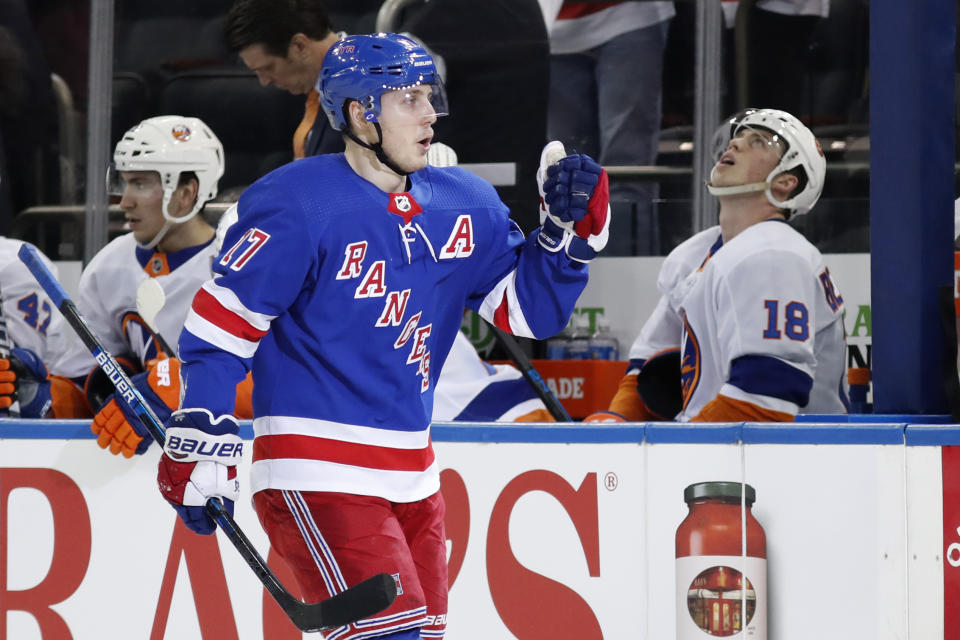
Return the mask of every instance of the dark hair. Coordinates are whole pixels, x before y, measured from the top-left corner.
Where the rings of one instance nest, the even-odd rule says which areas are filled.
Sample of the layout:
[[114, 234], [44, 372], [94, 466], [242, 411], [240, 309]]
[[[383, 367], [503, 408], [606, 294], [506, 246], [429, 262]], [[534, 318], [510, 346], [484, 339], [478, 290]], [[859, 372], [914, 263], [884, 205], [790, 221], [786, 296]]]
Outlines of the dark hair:
[[[797, 186], [788, 194], [787, 199], [790, 199], [801, 193], [806, 187], [808, 180], [807, 174], [803, 166], [798, 166], [784, 172], [796, 177], [798, 181]], [[789, 219], [793, 211], [788, 209], [781, 209], [781, 212], [785, 214], [786, 218]]]
[[225, 26], [225, 41], [230, 51], [237, 52], [251, 45], [260, 44], [268, 54], [286, 57], [291, 39], [296, 33], [302, 33], [313, 40], [322, 40], [332, 31], [328, 12], [323, 0], [236, 0], [229, 11]]
[[191, 181], [197, 182], [199, 187], [199, 179], [196, 173], [192, 171], [185, 171], [181, 172], [178, 180], [177, 189], [187, 184]]

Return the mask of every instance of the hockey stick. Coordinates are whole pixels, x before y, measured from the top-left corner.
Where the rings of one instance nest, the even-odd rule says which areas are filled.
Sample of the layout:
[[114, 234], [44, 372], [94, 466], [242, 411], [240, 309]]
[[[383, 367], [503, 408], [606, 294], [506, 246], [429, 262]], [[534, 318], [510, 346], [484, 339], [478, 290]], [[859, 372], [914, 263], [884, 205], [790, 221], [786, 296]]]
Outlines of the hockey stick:
[[495, 326], [490, 324], [495, 335], [510, 357], [518, 367], [525, 378], [543, 402], [550, 413], [558, 422], [573, 422], [572, 418], [549, 388], [539, 373], [533, 366], [530, 360], [513, 337]]
[[[573, 420], [549, 389], [526, 355], [511, 336], [491, 324], [496, 336], [520, 370], [522, 374], [543, 402], [556, 421], [569, 422]], [[427, 156], [429, 164], [436, 167], [443, 167], [456, 166], [458, 162], [457, 154], [453, 149], [441, 143], [436, 143], [431, 145]], [[547, 161], [548, 165], [556, 163], [566, 155], [561, 144], [559, 149], [553, 148], [548, 155]]]
[[160, 348], [171, 358], [176, 358], [177, 354], [161, 334], [156, 323], [156, 316], [165, 304], [165, 292], [158, 281], [148, 277], [138, 288], [136, 294], [136, 304], [138, 313], [152, 332]]
[[[383, 573], [370, 578], [318, 603], [303, 603], [286, 590], [218, 499], [209, 499], [205, 506], [207, 514], [216, 521], [261, 582], [294, 624], [302, 631], [312, 632], [340, 627], [372, 615], [388, 607], [396, 598], [396, 583], [389, 574]], [[162, 448], [165, 441], [165, 431], [161, 423], [112, 356], [108, 353], [88, 327], [71, 299], [42, 262], [36, 250], [26, 244], [21, 246], [18, 255], [93, 355], [99, 366], [116, 388], [117, 396], [125, 401]]]

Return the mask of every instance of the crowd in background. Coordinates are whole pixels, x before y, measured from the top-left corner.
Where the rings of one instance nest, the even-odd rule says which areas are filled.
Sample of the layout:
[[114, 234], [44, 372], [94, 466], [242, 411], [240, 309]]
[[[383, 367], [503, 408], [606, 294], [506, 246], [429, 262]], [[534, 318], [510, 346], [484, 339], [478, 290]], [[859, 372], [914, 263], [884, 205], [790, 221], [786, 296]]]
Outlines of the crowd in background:
[[[559, 0], [435, 0], [409, 3], [395, 17], [395, 30], [413, 34], [443, 60], [452, 115], [437, 126], [437, 139], [451, 145], [462, 163], [515, 162], [515, 184], [497, 187], [522, 229], [536, 227], [534, 172], [540, 147], [547, 138], [561, 138], [573, 149], [596, 156], [603, 165], [690, 167], [694, 95], [695, 1], [563, 2]], [[263, 89], [226, 43], [223, 31], [231, 0], [153, 2], [118, 0], [115, 4], [111, 147], [128, 127], [153, 114], [180, 113], [204, 118], [223, 140], [228, 160], [218, 199], [229, 202], [260, 176], [291, 159], [290, 136], [303, 116], [303, 98], [273, 88]], [[0, 0], [0, 232], [31, 236], [31, 226], [15, 222], [17, 214], [30, 207], [83, 203], [90, 8], [87, 0]], [[822, 138], [836, 139], [830, 160], [856, 160], [866, 133], [868, 3], [864, 0], [724, 0], [722, 109], [727, 113], [760, 104], [793, 112]], [[610, 255], [664, 255], [689, 233], [690, 179], [620, 179], [614, 176], [612, 191], [615, 219], [630, 222], [628, 235], [614, 233]], [[840, 220], [805, 222], [830, 229], [804, 229], [823, 250], [862, 251], [866, 228], [866, 176], [852, 172], [828, 183], [821, 207], [843, 210]], [[349, 33], [373, 32], [381, 1], [325, 0], [334, 30]], [[58, 246], [42, 247], [55, 255]], [[251, 118], [258, 126], [250, 136]]]

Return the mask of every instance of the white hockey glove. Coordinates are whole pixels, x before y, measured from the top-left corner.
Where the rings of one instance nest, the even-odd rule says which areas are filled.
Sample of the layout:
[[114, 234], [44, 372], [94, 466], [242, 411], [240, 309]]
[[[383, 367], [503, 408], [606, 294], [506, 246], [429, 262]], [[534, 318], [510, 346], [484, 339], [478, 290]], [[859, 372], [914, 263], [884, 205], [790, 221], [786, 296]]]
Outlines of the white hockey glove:
[[589, 262], [606, 246], [609, 236], [610, 211], [609, 204], [609, 182], [607, 174], [592, 158], [583, 154], [566, 155], [563, 145], [558, 141], [553, 141], [544, 146], [537, 174], [537, 180], [541, 203], [540, 220], [542, 229], [537, 239], [542, 247], [551, 252], [565, 251], [568, 257], [579, 262]]
[[166, 441], [158, 467], [158, 483], [161, 493], [174, 508], [187, 527], [198, 534], [212, 534], [217, 524], [206, 514], [204, 505], [209, 498], [221, 498], [224, 507], [232, 516], [235, 502], [239, 495], [239, 483], [236, 466], [241, 459], [243, 443], [238, 434], [239, 428], [236, 419], [229, 415], [222, 415], [215, 419], [207, 409], [183, 409], [173, 413], [167, 424]]

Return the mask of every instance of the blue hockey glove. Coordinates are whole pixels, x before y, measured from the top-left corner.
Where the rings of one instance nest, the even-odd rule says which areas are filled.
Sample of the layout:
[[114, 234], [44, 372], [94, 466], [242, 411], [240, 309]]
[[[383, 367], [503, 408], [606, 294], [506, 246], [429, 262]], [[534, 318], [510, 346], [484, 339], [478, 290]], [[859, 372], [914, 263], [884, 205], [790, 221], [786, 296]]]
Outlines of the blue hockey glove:
[[209, 498], [220, 498], [226, 510], [232, 515], [235, 501], [239, 496], [239, 483], [236, 466], [242, 455], [242, 441], [238, 434], [238, 423], [232, 415], [222, 415], [215, 419], [207, 409], [183, 409], [173, 413], [167, 424], [166, 443], [158, 467], [158, 484], [162, 495], [174, 508], [187, 527], [198, 534], [212, 534], [217, 524], [206, 514], [204, 506]]
[[537, 179], [541, 202], [541, 231], [538, 240], [542, 247], [551, 252], [564, 250], [571, 259], [582, 262], [587, 262], [597, 255], [606, 245], [609, 235], [610, 212], [609, 205], [609, 183], [607, 173], [590, 157], [582, 154], [566, 155], [562, 143], [553, 140], [544, 147], [537, 175]]
[[9, 409], [14, 402], [19, 402], [19, 416], [26, 418], [42, 418], [49, 412], [52, 400], [47, 368], [39, 357], [30, 349], [14, 348], [6, 358], [0, 358], [0, 409]]
[[[98, 436], [97, 443], [102, 449], [108, 449], [113, 455], [120, 454], [127, 458], [144, 453], [149, 447], [153, 439], [138, 417], [129, 408], [125, 402], [118, 401], [112, 393], [94, 417], [91, 427], [92, 432]], [[131, 377], [131, 381], [161, 421], [165, 424], [179, 404], [180, 381], [179, 374], [179, 361], [174, 358], [162, 358], [149, 363], [148, 371]]]

